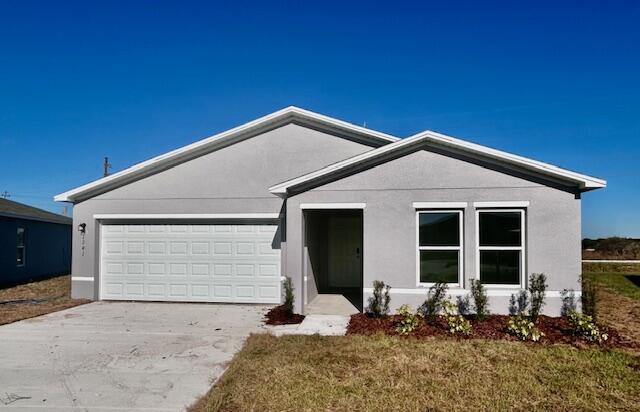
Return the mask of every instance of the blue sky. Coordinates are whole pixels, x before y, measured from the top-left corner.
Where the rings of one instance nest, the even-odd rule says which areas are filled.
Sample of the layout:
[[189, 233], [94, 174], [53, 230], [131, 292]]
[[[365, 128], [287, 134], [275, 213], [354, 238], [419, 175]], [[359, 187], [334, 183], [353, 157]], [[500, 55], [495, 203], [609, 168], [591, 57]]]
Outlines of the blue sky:
[[607, 179], [609, 187], [583, 196], [583, 235], [588, 236], [640, 236], [640, 23], [640, 2], [369, 2], [237, 2], [222, 6], [211, 2], [163, 1], [1, 2], [0, 7], [0, 192], [7, 190], [15, 200], [60, 212], [63, 206], [50, 200], [53, 195], [100, 177], [102, 157], [109, 155], [115, 171], [289, 105], [296, 105], [402, 137], [428, 128]]

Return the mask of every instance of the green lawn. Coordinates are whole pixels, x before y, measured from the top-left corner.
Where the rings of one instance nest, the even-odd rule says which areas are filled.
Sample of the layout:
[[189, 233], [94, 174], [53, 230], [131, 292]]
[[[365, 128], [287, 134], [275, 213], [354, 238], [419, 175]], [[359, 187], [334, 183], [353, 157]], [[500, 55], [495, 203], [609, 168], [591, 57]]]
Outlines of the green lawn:
[[621, 273], [609, 272], [588, 272], [583, 274], [585, 279], [594, 281], [599, 284], [625, 296], [636, 300], [640, 300], [640, 287], [637, 285], [640, 284], [640, 274]]
[[243, 349], [234, 359], [227, 371], [206, 397], [192, 407], [192, 411], [227, 411], [250, 410], [260, 411], [347, 410], [526, 410], [530, 409], [563, 410], [636, 410], [640, 402], [640, 358], [619, 352], [596, 349], [577, 349], [566, 345], [550, 346], [485, 340], [457, 341], [450, 339], [419, 340], [380, 336], [373, 337], [357, 336], [335, 337], [305, 336], [287, 336], [279, 338], [269, 335], [251, 335]]

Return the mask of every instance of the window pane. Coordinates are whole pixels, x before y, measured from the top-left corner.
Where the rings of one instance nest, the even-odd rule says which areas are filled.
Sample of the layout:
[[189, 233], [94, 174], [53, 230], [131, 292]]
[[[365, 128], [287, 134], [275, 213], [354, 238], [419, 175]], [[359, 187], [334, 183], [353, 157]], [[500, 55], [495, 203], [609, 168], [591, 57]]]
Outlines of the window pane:
[[420, 250], [420, 282], [427, 283], [443, 282], [450, 283], [457, 283], [459, 271], [459, 252], [447, 250], [445, 251], [428, 251]]
[[459, 217], [459, 213], [455, 212], [444, 212], [440, 213], [419, 213], [419, 242], [420, 246], [460, 246]]
[[480, 272], [481, 282], [485, 284], [509, 284], [518, 285], [520, 282], [520, 251], [516, 250], [493, 250], [489, 251], [480, 251]]
[[24, 246], [24, 237], [25, 229], [23, 228], [17, 228], [17, 246]]
[[17, 266], [20, 266], [24, 265], [24, 248], [22, 247], [18, 247], [17, 250], [17, 258], [16, 262]]
[[521, 246], [521, 212], [480, 212], [479, 218], [480, 246]]

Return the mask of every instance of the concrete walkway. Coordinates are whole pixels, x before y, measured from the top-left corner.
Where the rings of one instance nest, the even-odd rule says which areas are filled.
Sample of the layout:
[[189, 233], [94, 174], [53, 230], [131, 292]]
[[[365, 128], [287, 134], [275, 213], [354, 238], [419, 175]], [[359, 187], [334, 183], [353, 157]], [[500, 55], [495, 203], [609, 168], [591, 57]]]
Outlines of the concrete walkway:
[[269, 332], [277, 336], [290, 335], [310, 335], [317, 334], [327, 336], [342, 336], [346, 334], [347, 328], [350, 318], [349, 316], [335, 315], [307, 315], [302, 323], [294, 325], [288, 325], [268, 326]]
[[342, 295], [338, 294], [318, 294], [305, 308], [305, 315], [334, 315], [349, 316], [360, 312], [349, 300]]
[[173, 411], [182, 410], [208, 391], [211, 385], [224, 371], [227, 363], [241, 347], [245, 338], [252, 332], [265, 332], [262, 318], [268, 307], [247, 305], [94, 302], [66, 310], [0, 327], [0, 410], [35, 411]]

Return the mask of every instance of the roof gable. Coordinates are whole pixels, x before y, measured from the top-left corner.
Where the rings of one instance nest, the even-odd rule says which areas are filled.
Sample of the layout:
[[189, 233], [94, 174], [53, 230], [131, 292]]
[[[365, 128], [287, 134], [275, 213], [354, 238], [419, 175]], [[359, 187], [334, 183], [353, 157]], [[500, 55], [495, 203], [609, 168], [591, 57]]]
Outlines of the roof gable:
[[584, 191], [605, 187], [607, 181], [561, 168], [556, 166], [483, 146], [431, 131], [425, 131], [408, 138], [404, 139], [330, 165], [315, 171], [275, 185], [269, 188], [269, 192], [285, 198], [293, 190], [302, 191], [315, 184], [323, 184], [340, 178], [348, 174], [356, 173], [369, 167], [389, 161], [427, 147], [432, 147], [451, 153], [457, 153], [491, 163], [506, 169], [512, 169], [529, 175], [538, 177]]
[[306, 110], [291, 106], [237, 127], [212, 136], [132, 166], [124, 170], [60, 194], [54, 197], [55, 201], [72, 202], [81, 201], [159, 172], [206, 154], [287, 124], [294, 123], [316, 129], [347, 138], [367, 142], [375, 147], [397, 141], [398, 138], [384, 133], [369, 129]]
[[0, 199], [0, 216], [19, 219], [32, 220], [72, 225], [72, 220], [70, 217], [64, 216], [31, 206], [5, 199]]

